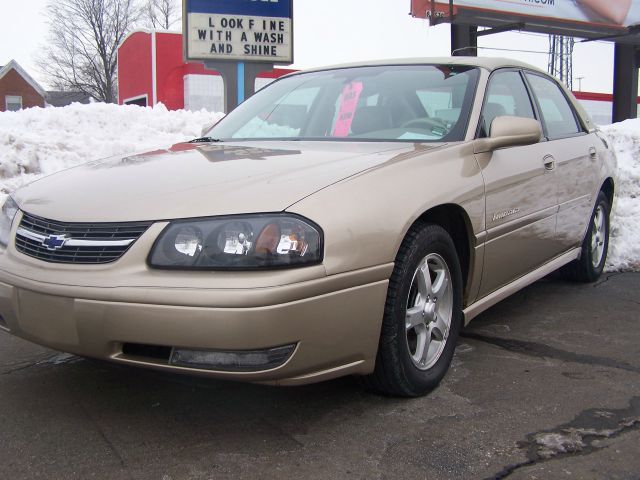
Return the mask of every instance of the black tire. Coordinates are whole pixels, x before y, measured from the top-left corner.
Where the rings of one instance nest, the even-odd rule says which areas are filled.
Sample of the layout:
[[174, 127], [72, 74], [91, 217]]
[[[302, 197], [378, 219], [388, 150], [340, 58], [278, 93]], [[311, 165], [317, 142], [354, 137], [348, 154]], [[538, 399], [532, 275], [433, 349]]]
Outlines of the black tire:
[[[595, 206], [589, 221], [589, 225], [582, 244], [580, 258], [573, 261], [561, 268], [560, 272], [564, 278], [573, 281], [589, 283], [594, 282], [599, 278], [603, 271], [606, 261], [609, 243], [609, 224], [610, 208], [609, 201], [605, 194], [601, 191], [597, 198]], [[594, 264], [593, 258], [594, 254], [592, 243], [596, 224], [595, 219], [599, 209], [603, 212], [604, 232], [604, 238], [600, 239], [603, 248], [603, 252], [598, 263]]]
[[[444, 377], [452, 360], [456, 344], [462, 324], [462, 278], [460, 264], [453, 241], [447, 231], [438, 225], [422, 223], [416, 225], [409, 231], [400, 248], [395, 261], [395, 265], [389, 284], [375, 368], [372, 374], [363, 378], [364, 385], [370, 390], [387, 395], [407, 397], [414, 397], [423, 395], [436, 387]], [[451, 289], [446, 291], [446, 312], [452, 305], [448, 334], [438, 335], [436, 349], [441, 352], [438, 358], [435, 354], [432, 360], [433, 364], [425, 364], [423, 370], [414, 357], [421, 355], [411, 351], [410, 342], [411, 331], [406, 325], [409, 304], [417, 300], [416, 295], [418, 266], [427, 265], [430, 279], [432, 274], [428, 261], [444, 262], [450, 276]], [[431, 333], [425, 334], [425, 338], [429, 338], [428, 342], [433, 342]], [[428, 325], [436, 325], [427, 321], [427, 333], [430, 332]], [[428, 358], [429, 347], [421, 351], [427, 351]], [[439, 314], [439, 310], [434, 315], [435, 319]], [[437, 307], [445, 307], [444, 302]], [[447, 271], [442, 267], [440, 272]], [[441, 332], [435, 328], [433, 332]], [[437, 298], [433, 303], [435, 308]]]

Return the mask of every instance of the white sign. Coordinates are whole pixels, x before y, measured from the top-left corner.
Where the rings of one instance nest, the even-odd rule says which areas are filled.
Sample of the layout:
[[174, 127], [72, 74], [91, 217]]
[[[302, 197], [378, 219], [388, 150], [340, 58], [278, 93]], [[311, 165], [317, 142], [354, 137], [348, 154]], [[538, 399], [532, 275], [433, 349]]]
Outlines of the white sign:
[[188, 59], [216, 60], [262, 61], [272, 63], [292, 63], [292, 37], [291, 20], [287, 18], [261, 17], [249, 16], [190, 13], [188, 23], [189, 27], [187, 49]]

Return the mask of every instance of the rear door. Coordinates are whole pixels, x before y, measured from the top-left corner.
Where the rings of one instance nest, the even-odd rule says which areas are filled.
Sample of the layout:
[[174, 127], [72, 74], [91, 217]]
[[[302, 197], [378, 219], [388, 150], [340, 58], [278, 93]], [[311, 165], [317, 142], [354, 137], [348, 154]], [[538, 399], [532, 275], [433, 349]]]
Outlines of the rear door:
[[[550, 152], [548, 142], [543, 141], [533, 145], [506, 148], [477, 156], [485, 182], [486, 200], [486, 228], [485, 263], [480, 291], [481, 296], [491, 293], [511, 281], [527, 273], [552, 258], [558, 251], [555, 234], [558, 191], [555, 167], [549, 160]], [[491, 122], [495, 117], [509, 115], [536, 119], [534, 106], [520, 70], [497, 70], [490, 77], [484, 102], [478, 137], [490, 135]]]
[[525, 76], [536, 101], [542, 118], [545, 135], [548, 139], [547, 146], [555, 164], [558, 183], [559, 206], [556, 231], [558, 244], [563, 252], [581, 244], [593, 207], [593, 195], [598, 185], [598, 162], [596, 146], [601, 144], [595, 133], [588, 134], [580, 122], [578, 116], [563, 90], [555, 81], [543, 75], [527, 71]]

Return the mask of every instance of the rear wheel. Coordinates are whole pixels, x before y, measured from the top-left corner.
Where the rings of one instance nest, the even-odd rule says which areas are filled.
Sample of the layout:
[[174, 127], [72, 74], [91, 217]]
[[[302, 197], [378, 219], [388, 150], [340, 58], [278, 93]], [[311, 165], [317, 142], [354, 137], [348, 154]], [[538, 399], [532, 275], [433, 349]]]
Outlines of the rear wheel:
[[373, 374], [364, 379], [366, 386], [375, 391], [386, 394], [411, 397], [421, 395], [435, 388], [446, 374], [452, 358], [462, 322], [462, 284], [460, 266], [453, 241], [445, 229], [435, 224], [421, 224], [411, 229], [404, 241], [396, 258], [395, 267], [390, 280], [375, 370]]
[[599, 278], [604, 268], [607, 256], [609, 241], [609, 221], [610, 207], [608, 199], [604, 193], [600, 192], [598, 196], [582, 246], [580, 258], [566, 265], [560, 270], [564, 277], [574, 281], [587, 282], [594, 282]]

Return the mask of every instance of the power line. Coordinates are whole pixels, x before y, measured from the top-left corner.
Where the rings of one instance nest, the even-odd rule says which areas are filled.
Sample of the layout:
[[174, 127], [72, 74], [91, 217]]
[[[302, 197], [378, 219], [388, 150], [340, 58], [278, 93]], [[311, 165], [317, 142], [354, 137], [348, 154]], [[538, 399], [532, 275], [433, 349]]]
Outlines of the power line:
[[[522, 35], [540, 38], [547, 38], [549, 35], [545, 33], [532, 32], [520, 30], [513, 30], [515, 31], [505, 32], [501, 32], [504, 33], [516, 33]], [[611, 42], [606, 40], [602, 40], [594, 39], [589, 41], [592, 43], [609, 44], [611, 44]], [[577, 42], [575, 43], [579, 43], [581, 42]]]
[[541, 54], [548, 55], [549, 51], [536, 51], [532, 50], [514, 49], [503, 48], [491, 47], [474, 47], [472, 48], [476, 48], [480, 50], [491, 50], [504, 51], [513, 52], [526, 53]]

